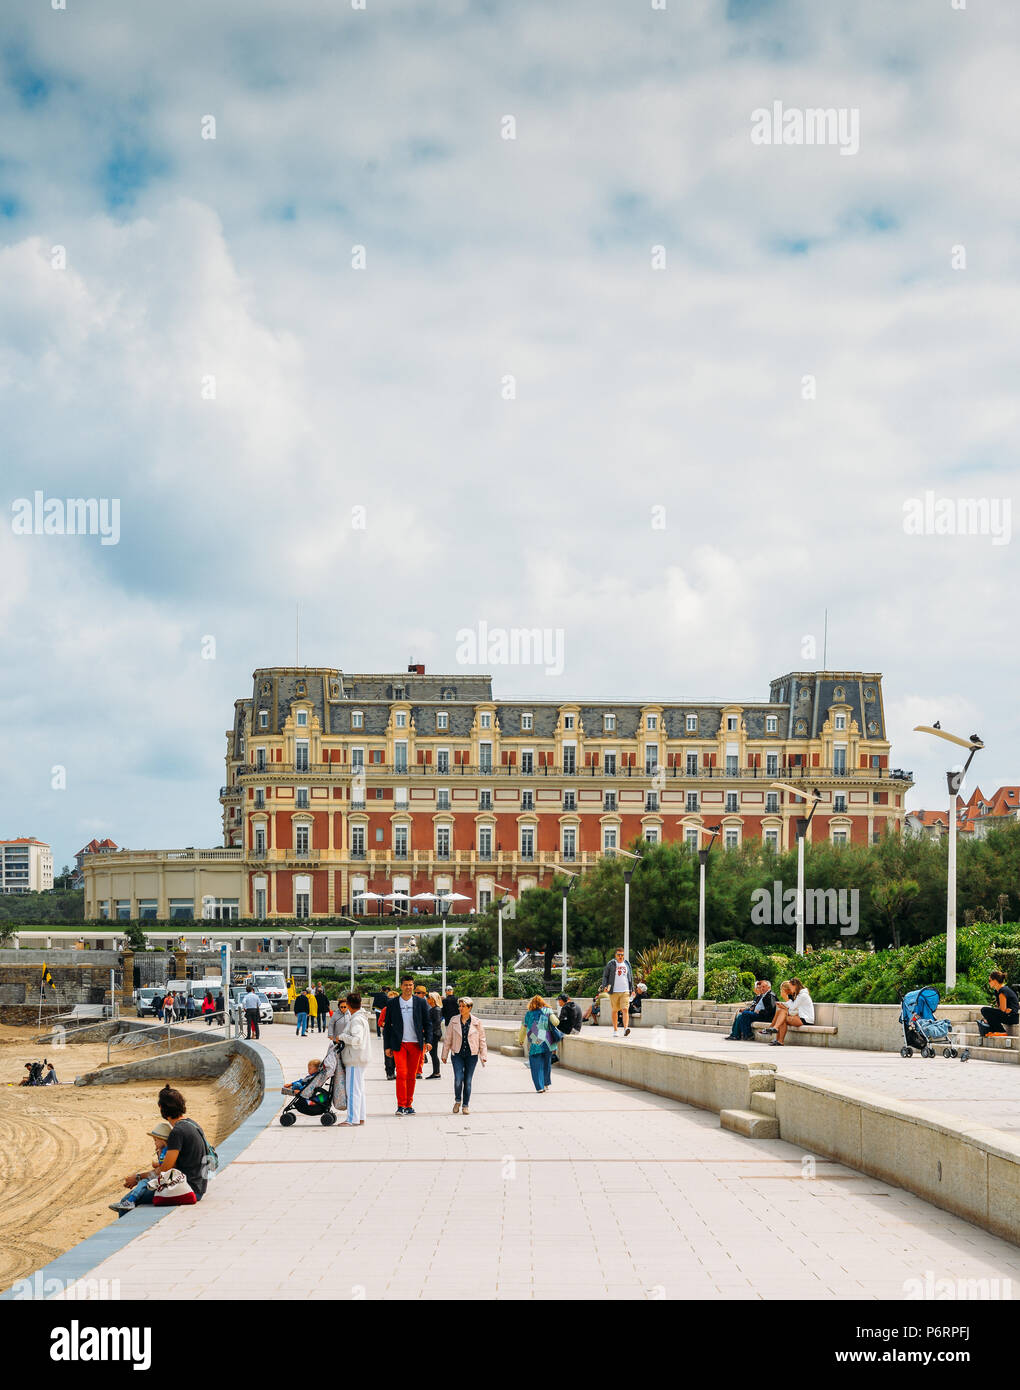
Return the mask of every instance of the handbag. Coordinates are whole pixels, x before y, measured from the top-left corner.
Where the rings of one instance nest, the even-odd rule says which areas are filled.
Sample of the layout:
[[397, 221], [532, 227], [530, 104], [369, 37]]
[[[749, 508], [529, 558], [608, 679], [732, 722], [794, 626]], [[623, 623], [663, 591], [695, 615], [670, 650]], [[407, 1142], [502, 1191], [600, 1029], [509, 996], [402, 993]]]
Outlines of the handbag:
[[154, 1188], [153, 1205], [160, 1206], [196, 1204], [198, 1197], [189, 1184], [185, 1175], [180, 1169], [175, 1168], [158, 1174], [154, 1182], [150, 1180], [149, 1186]]

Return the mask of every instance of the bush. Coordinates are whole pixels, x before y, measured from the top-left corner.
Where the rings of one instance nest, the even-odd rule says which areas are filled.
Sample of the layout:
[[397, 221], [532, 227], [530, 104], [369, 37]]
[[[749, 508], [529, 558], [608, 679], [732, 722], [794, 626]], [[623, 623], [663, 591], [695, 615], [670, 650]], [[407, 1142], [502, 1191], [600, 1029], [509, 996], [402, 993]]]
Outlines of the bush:
[[668, 998], [687, 997], [673, 992], [681, 981], [686, 981], [692, 973], [690, 966], [677, 962], [664, 962], [653, 967], [646, 978], [649, 996], [656, 998]]
[[1011, 983], [1020, 977], [1020, 947], [1004, 947], [996, 945], [991, 948], [991, 954], [997, 968], [1005, 974], [1008, 982]]
[[683, 966], [681, 974], [677, 977], [669, 997], [676, 1000], [695, 998], [697, 993], [697, 969], [689, 966]]
[[735, 1003], [748, 999], [753, 992], [753, 978], [751, 982], [751, 988], [747, 989], [742, 983], [740, 972], [730, 969], [715, 969], [706, 974], [705, 987], [705, 997], [720, 1003]]

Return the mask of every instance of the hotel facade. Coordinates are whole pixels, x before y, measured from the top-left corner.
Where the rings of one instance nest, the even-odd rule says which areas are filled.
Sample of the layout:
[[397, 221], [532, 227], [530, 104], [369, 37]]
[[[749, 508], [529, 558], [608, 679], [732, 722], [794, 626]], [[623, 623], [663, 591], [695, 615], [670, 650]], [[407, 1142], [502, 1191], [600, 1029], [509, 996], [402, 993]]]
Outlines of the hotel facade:
[[902, 829], [911, 774], [890, 764], [880, 674], [856, 672], [794, 672], [772, 680], [766, 701], [633, 702], [505, 701], [493, 698], [491, 675], [430, 675], [418, 664], [396, 674], [348, 675], [336, 669], [277, 667], [255, 670], [251, 695], [237, 701], [227, 741], [225, 782], [221, 789], [223, 848], [127, 852], [88, 856], [84, 865], [87, 919], [169, 918], [325, 918], [376, 907], [363, 894], [461, 893], [453, 910], [483, 910], [503, 886], [516, 892], [551, 883], [557, 863], [581, 872], [636, 840], [697, 842], [699, 827], [717, 828], [723, 850], [753, 839], [778, 851], [792, 847], [804, 803], [770, 785], [775, 779], [818, 790], [822, 798], [809, 828], [809, 840], [861, 845]]

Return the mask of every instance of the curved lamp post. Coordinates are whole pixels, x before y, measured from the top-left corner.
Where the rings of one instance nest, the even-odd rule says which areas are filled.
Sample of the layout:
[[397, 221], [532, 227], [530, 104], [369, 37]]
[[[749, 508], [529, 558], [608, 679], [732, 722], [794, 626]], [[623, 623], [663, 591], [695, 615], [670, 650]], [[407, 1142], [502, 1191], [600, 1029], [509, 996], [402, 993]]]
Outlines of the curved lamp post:
[[636, 868], [641, 860], [641, 855], [620, 848], [615, 852], [626, 856], [638, 862], [631, 868], [624, 870], [624, 939], [623, 943], [625, 961], [630, 959], [630, 883]]
[[[821, 800], [821, 794], [818, 788], [813, 788], [810, 794], [813, 803], [807, 816], [798, 816], [796, 822], [797, 856], [798, 854], [796, 914], [796, 953], [801, 956], [804, 952], [805, 912], [805, 843], [808, 826]], [[774, 781], [770, 785], [776, 789], [782, 790], [807, 802], [808, 792], [789, 783]]]
[[561, 959], [561, 990], [566, 991], [567, 975], [567, 896], [580, 874], [555, 863], [551, 866], [556, 870], [568, 876], [568, 883], [561, 889], [562, 897], [562, 936]]
[[[709, 828], [702, 826], [686, 826], [693, 828], [701, 835], [707, 836], [709, 841], [707, 847], [698, 849], [699, 867], [699, 914], [697, 999], [701, 1000], [704, 994], [706, 943], [706, 871], [709, 853], [720, 831], [720, 826]], [[677, 821], [677, 825], [684, 825], [684, 821]]]
[[[494, 882], [493, 886], [505, 895], [498, 902], [498, 936], [497, 943], [498, 965], [498, 998], [503, 999], [503, 915], [508, 903], [511, 899], [511, 889]], [[514, 912], [514, 907], [509, 909], [511, 916]]]
[[956, 962], [956, 856], [957, 822], [956, 800], [973, 757], [984, 745], [979, 735], [973, 734], [967, 739], [942, 730], [937, 722], [934, 726], [915, 726], [914, 731], [929, 734], [970, 751], [965, 764], [957, 764], [946, 773], [949, 794], [948, 857], [947, 869], [946, 984], [947, 991], [955, 987], [957, 981]]

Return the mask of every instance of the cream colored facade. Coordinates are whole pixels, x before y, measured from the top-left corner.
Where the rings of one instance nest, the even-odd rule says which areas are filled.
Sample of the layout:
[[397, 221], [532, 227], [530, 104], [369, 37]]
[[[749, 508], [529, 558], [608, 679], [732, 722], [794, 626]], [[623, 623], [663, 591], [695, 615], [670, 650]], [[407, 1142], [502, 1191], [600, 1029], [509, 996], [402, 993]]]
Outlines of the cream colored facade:
[[83, 865], [86, 920], [162, 920], [202, 918], [204, 905], [210, 909], [208, 915], [219, 920], [232, 920], [239, 915], [243, 876], [242, 852], [230, 848], [190, 849], [119, 852], [115, 854], [87, 856]]
[[53, 856], [50, 846], [31, 837], [21, 837], [13, 840], [0, 841], [0, 893], [7, 894], [50, 891], [53, 887]]

